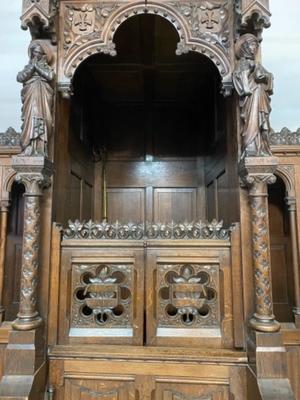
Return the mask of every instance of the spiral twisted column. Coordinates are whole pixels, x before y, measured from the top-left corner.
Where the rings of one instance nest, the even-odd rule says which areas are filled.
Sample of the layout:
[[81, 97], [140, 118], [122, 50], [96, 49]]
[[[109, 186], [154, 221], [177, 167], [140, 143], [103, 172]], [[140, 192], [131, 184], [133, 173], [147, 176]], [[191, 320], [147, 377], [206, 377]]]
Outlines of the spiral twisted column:
[[43, 189], [49, 185], [52, 172], [52, 163], [47, 159], [43, 157], [28, 157], [16, 156], [13, 160], [13, 167], [17, 173], [15, 180], [23, 184], [25, 188], [24, 226], [23, 239], [20, 292], [20, 303], [17, 318], [12, 325], [15, 330], [29, 330], [37, 328], [42, 322], [42, 320], [37, 309], [37, 290], [39, 263], [40, 222], [40, 199], [43, 194]]
[[252, 237], [252, 251], [253, 267], [255, 290], [255, 312], [250, 321], [250, 327], [257, 331], [266, 332], [275, 332], [280, 329], [280, 325], [276, 320], [273, 311], [272, 286], [271, 275], [271, 263], [268, 208], [268, 185], [274, 183], [276, 179], [274, 173], [277, 167], [277, 162], [276, 158], [270, 157], [245, 157], [240, 166], [240, 174], [243, 181], [247, 186], [251, 213]]

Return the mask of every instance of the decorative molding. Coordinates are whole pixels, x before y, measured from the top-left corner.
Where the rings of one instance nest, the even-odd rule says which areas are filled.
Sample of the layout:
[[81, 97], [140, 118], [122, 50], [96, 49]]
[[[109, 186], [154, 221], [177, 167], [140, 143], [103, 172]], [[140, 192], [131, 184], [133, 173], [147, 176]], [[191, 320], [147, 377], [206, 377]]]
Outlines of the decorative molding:
[[159, 264], [157, 268], [157, 284], [158, 288], [157, 295], [157, 309], [156, 313], [159, 327], [195, 328], [212, 327], [220, 327], [220, 314], [218, 298], [219, 288], [219, 265], [185, 264], [177, 264], [165, 265]]
[[295, 195], [295, 172], [294, 165], [278, 165], [276, 172], [276, 176], [277, 174], [283, 181], [285, 185], [288, 197], [294, 197]]
[[300, 145], [300, 128], [296, 129], [298, 130], [293, 132], [288, 129], [289, 128], [283, 127], [280, 132], [271, 131], [269, 139], [270, 139], [270, 144], [275, 146], [278, 145]]
[[20, 146], [21, 134], [16, 132], [13, 127], [9, 127], [6, 131], [7, 132], [0, 133], [0, 146], [6, 146], [11, 147]]
[[200, 221], [188, 223], [189, 222], [179, 223], [172, 222], [168, 223], [134, 223], [130, 222], [126, 224], [122, 224], [117, 221], [114, 223], [86, 221], [81, 222], [78, 220], [68, 222], [68, 226], [63, 231], [63, 239], [111, 239], [123, 240], [160, 239], [198, 239], [221, 240], [230, 240], [231, 228], [223, 228], [223, 221], [219, 222], [215, 220], [209, 223]]

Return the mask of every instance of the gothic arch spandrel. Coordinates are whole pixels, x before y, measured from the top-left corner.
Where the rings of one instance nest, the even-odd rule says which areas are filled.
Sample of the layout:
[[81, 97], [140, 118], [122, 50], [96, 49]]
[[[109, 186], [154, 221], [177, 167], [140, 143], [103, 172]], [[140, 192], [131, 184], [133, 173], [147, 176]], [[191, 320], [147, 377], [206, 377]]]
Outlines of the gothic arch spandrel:
[[68, 90], [75, 72], [79, 65], [90, 56], [99, 53], [108, 54], [112, 56], [116, 55], [114, 39], [115, 32], [124, 21], [136, 15], [147, 14], [157, 15], [165, 19], [174, 26], [178, 34], [178, 43], [176, 52], [178, 55], [193, 51], [200, 53], [209, 58], [216, 65], [222, 80], [223, 90], [227, 95], [232, 88], [231, 80], [233, 60], [232, 49], [233, 38], [229, 28], [229, 22], [232, 17], [230, 10], [234, 10], [230, 0], [184, 2], [186, 1], [150, 1], [145, 5], [145, 1], [134, 1], [80, 2], [62, 2], [60, 9], [61, 26], [60, 31], [60, 60], [58, 84], [61, 91]]

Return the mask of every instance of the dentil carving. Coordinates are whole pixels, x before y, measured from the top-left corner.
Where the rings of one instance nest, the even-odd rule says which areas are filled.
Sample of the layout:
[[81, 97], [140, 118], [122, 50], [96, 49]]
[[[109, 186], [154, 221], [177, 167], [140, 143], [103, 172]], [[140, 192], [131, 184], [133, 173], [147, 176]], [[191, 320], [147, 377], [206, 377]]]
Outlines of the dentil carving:
[[52, 127], [52, 114], [53, 96], [54, 92], [52, 86], [55, 75], [53, 70], [49, 64], [52, 58], [50, 50], [44, 41], [40, 40], [34, 40], [29, 47], [29, 62], [17, 76], [17, 81], [23, 83], [23, 87], [21, 95], [23, 105], [22, 112], [22, 122], [23, 120], [22, 131], [21, 144], [24, 154], [28, 156], [47, 155], [47, 147], [48, 137], [51, 133]]
[[214, 1], [204, 1], [200, 2], [189, 2], [185, 3], [179, 2], [172, 2], [171, 5], [177, 8], [180, 12], [187, 20], [191, 28], [192, 35], [197, 38], [201, 38], [208, 42], [218, 46], [227, 51], [229, 47], [229, 35], [228, 20], [227, 1], [223, 1], [222, 3]]
[[240, 98], [241, 132], [242, 136], [243, 156], [268, 156], [272, 155], [269, 144], [269, 134], [271, 130], [269, 116], [271, 111], [270, 100], [270, 96], [273, 92], [273, 75], [266, 70], [261, 64], [256, 61], [258, 49], [258, 40], [253, 34], [246, 34], [241, 36], [236, 45], [236, 55], [238, 63], [233, 75], [233, 80], [235, 88]]
[[108, 17], [118, 6], [117, 2], [107, 2], [96, 5], [91, 4], [79, 5], [66, 5], [65, 12], [64, 41], [65, 56], [67, 56], [70, 51], [88, 41], [100, 38], [103, 27]]

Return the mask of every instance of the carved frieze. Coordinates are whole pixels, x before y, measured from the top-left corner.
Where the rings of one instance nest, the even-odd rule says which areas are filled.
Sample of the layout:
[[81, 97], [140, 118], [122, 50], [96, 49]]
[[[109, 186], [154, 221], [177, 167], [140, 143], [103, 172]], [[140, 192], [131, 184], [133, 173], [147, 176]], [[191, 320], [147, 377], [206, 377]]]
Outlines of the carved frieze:
[[300, 127], [297, 131], [293, 132], [288, 129], [288, 128], [285, 127], [279, 132], [272, 131], [270, 134], [270, 144], [273, 145], [300, 145]]
[[227, 5], [228, 7], [228, 1], [206, 1], [198, 2], [200, 1], [182, 2], [178, 1], [169, 3], [180, 12], [180, 13], [187, 21], [191, 31], [191, 35], [196, 38], [201, 38], [208, 42], [221, 48], [222, 50], [227, 51], [230, 45], [229, 39], [228, 12]]
[[101, 264], [93, 265], [78, 265], [74, 264], [72, 274], [72, 291], [73, 295], [72, 302], [72, 309], [71, 326], [74, 328], [92, 328], [111, 327], [127, 328], [132, 326], [132, 306], [134, 265]]
[[21, 134], [16, 132], [12, 127], [10, 127], [5, 131], [7, 132], [0, 133], [0, 146], [7, 146], [11, 147], [16, 146], [20, 146], [20, 142]]
[[115, 0], [111, 2], [97, 3], [88, 3], [83, 5], [69, 4], [65, 4], [64, 19], [64, 57], [68, 56], [69, 52], [89, 41], [100, 39], [103, 28], [106, 21], [110, 14], [120, 6]]
[[122, 224], [117, 221], [113, 223], [104, 222], [82, 221], [77, 220], [73, 222], [69, 221], [68, 225], [63, 231], [63, 239], [134, 239], [138, 240], [143, 239], [199, 239], [222, 240], [229, 240], [230, 236], [231, 228], [224, 228], [222, 220], [219, 222], [215, 220], [209, 223], [200, 221], [196, 222], [192, 222], [176, 223], [172, 222], [168, 223], [152, 223], [148, 222], [144, 223], [132, 223]]
[[218, 327], [220, 323], [220, 317], [218, 297], [219, 285], [219, 270], [218, 265], [185, 264], [158, 265], [157, 274], [157, 318], [159, 327], [190, 327], [194, 328], [205, 327]]

